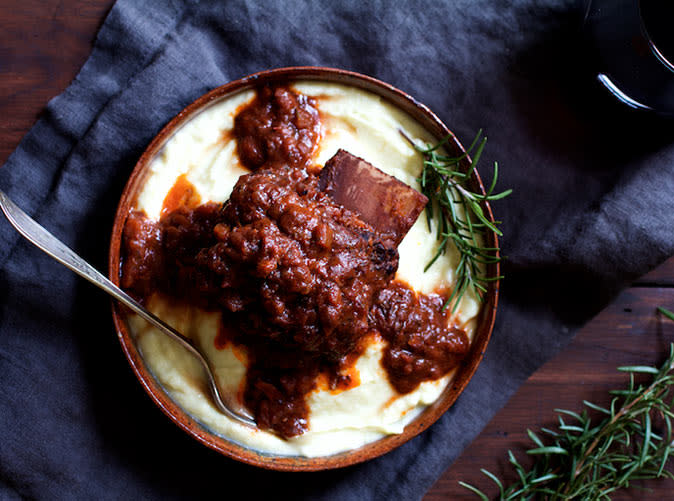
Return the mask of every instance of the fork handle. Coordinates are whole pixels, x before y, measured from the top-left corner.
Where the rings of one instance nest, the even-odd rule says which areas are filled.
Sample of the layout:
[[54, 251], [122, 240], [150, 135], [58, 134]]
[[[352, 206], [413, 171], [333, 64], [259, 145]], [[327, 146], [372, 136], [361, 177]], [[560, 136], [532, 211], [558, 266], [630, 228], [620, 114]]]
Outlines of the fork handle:
[[147, 310], [138, 302], [104, 276], [97, 270], [30, 217], [21, 209], [5, 194], [0, 189], [0, 207], [10, 223], [21, 235], [51, 257], [95, 285], [102, 289], [156, 327], [164, 331], [179, 341], [189, 349], [195, 351], [190, 341], [159, 318]]
[[68, 268], [106, 292], [170, 337], [178, 342], [197, 358], [207, 372], [210, 390], [217, 406], [222, 412], [243, 423], [250, 426], [255, 426], [255, 422], [246, 409], [242, 408], [235, 412], [224, 403], [216, 383], [213, 368], [208, 360], [192, 342], [159, 318], [150, 312], [134, 299], [118, 287], [44, 228], [31, 218], [0, 190], [0, 207], [10, 223], [20, 234], [44, 252]]

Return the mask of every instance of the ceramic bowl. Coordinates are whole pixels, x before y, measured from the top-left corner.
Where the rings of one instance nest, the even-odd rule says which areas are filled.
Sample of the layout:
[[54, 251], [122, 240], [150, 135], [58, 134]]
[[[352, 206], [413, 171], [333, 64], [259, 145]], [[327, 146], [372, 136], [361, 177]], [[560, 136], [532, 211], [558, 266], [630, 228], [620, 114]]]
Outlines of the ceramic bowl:
[[[208, 430], [183, 410], [165, 391], [152, 375], [137, 347], [126, 323], [123, 309], [117, 304], [113, 305], [113, 319], [122, 348], [136, 376], [151, 398], [172, 421], [203, 444], [233, 459], [268, 469], [291, 471], [312, 471], [343, 467], [368, 460], [386, 453], [406, 442], [429, 427], [454, 403], [475, 372], [485, 352], [494, 324], [498, 295], [498, 282], [492, 282], [482, 307], [470, 352], [458, 369], [454, 378], [438, 399], [405, 427], [403, 433], [388, 436], [357, 449], [329, 456], [309, 458], [301, 457], [277, 456], [256, 451], [231, 441]], [[449, 129], [425, 106], [393, 86], [370, 77], [344, 70], [318, 67], [293, 67], [270, 70], [254, 74], [219, 87], [204, 95], [188, 106], [169, 122], [153, 140], [139, 159], [121, 196], [113, 226], [109, 257], [109, 275], [111, 280], [119, 286], [120, 268], [120, 251], [123, 227], [130, 209], [143, 184], [151, 161], [179, 128], [206, 107], [235, 93], [267, 83], [290, 82], [297, 80], [318, 80], [354, 86], [376, 94], [410, 115], [430, 132], [439, 139], [449, 134]], [[453, 138], [445, 148], [455, 153], [465, 151], [461, 144]], [[473, 189], [485, 191], [476, 172]], [[498, 263], [487, 270], [491, 276], [499, 276]], [[497, 247], [496, 235], [488, 235], [489, 247]], [[489, 207], [486, 203], [484, 207], [489, 219], [494, 220]], [[468, 159], [463, 167], [470, 165]]]

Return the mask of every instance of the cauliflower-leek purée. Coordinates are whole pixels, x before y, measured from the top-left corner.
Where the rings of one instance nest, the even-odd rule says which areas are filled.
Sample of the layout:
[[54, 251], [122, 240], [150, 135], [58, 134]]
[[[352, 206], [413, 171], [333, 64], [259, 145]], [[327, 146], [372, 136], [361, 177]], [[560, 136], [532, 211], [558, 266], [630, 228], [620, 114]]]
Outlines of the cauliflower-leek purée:
[[[395, 388], [382, 360], [389, 339], [375, 332], [364, 337], [357, 359], [344, 369], [347, 385], [332, 384], [326, 374], [318, 373], [313, 388], [305, 397], [308, 414], [302, 433], [285, 433], [286, 439], [262, 429], [252, 429], [228, 419], [213, 406], [200, 366], [186, 351], [136, 316], [130, 316], [129, 323], [147, 366], [173, 399], [188, 413], [208, 429], [255, 450], [282, 455], [324, 456], [356, 448], [390, 434], [401, 433], [407, 423], [438, 398], [451, 379], [455, 369], [416, 384], [406, 385], [399, 375]], [[180, 203], [193, 205], [227, 201], [241, 176], [250, 172], [239, 157], [241, 149], [233, 132], [236, 115], [255, 99], [256, 91], [248, 90], [235, 94], [205, 109], [178, 130], [152, 162], [135, 206], [151, 221], [158, 221], [169, 209], [171, 194], [181, 183], [190, 188], [180, 193]], [[346, 150], [418, 190], [416, 178], [421, 170], [421, 158], [401, 136], [400, 129], [416, 141], [435, 142], [434, 138], [409, 116], [374, 94], [356, 88], [329, 83], [295, 82], [289, 87], [296, 93], [311, 97], [320, 114], [321, 134], [310, 163], [321, 167], [340, 149]], [[212, 362], [221, 389], [243, 396], [250, 353], [239, 344], [230, 342], [221, 330], [228, 327], [217, 310], [205, 310], [155, 291], [145, 299], [148, 308], [196, 342]], [[395, 273], [396, 285], [387, 297], [393, 301], [411, 288], [423, 298], [435, 298], [430, 304], [439, 309], [442, 299], [437, 293], [451, 292], [458, 255], [455, 251], [443, 254], [426, 273], [424, 268], [438, 250], [434, 227], [428, 228], [425, 217], [419, 217], [398, 247], [399, 263]], [[450, 322], [461, 328], [471, 341], [479, 308], [478, 300], [469, 289]]]

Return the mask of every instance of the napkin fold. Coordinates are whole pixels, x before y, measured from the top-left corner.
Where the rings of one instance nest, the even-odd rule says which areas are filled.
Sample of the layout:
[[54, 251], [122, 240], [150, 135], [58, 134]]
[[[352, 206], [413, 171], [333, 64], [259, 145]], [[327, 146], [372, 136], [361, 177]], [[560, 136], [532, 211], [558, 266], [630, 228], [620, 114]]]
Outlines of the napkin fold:
[[54, 99], [0, 172], [0, 187], [43, 225], [103, 271], [116, 204], [132, 168], [151, 138], [183, 107], [212, 88], [254, 72], [275, 67], [298, 65], [332, 66], [365, 73], [395, 85], [430, 107], [466, 143], [482, 127], [490, 138], [480, 168], [487, 179], [492, 161], [499, 160], [502, 188], [513, 187], [514, 195], [492, 206], [504, 232], [505, 276], [496, 326], [484, 361], [457, 403], [429, 430], [382, 458], [341, 470], [309, 474], [290, 474], [265, 471], [234, 462], [198, 444], [166, 419], [140, 388], [123, 357], [111, 325], [109, 298], [26, 243], [0, 217], [0, 499], [175, 499], [244, 494], [249, 498], [336, 499], [419, 499], [530, 373], [567, 343], [572, 334], [627, 283], [674, 253], [674, 126], [649, 115], [635, 115], [607, 101], [597, 91], [580, 32], [581, 15], [574, 0], [513, 1], [465, 0], [452, 2], [270, 1], [187, 2], [164, 0], [118, 0], [100, 30], [90, 57], [67, 91]]

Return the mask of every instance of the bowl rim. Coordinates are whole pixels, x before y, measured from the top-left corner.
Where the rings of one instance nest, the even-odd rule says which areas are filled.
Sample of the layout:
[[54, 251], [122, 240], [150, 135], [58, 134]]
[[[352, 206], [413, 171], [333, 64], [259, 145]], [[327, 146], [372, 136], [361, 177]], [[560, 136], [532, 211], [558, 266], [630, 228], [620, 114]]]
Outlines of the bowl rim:
[[[124, 309], [115, 301], [112, 305], [113, 322], [123, 351], [135, 375], [152, 400], [177, 426], [208, 447], [238, 461], [267, 469], [282, 471], [314, 471], [341, 468], [381, 456], [408, 441], [426, 429], [437, 420], [453, 405], [472, 377], [483, 357], [493, 330], [499, 292], [499, 281], [493, 281], [490, 286], [482, 304], [469, 355], [458, 368], [452, 380], [434, 403], [428, 406], [404, 428], [403, 433], [387, 436], [358, 448], [333, 455], [316, 457], [280, 456], [253, 450], [208, 430], [174, 401], [147, 368], [124, 319]], [[406, 93], [389, 84], [368, 76], [346, 70], [326, 67], [300, 66], [261, 71], [218, 87], [199, 97], [170, 120], [154, 138], [137, 161], [120, 198], [113, 224], [109, 256], [109, 279], [119, 286], [122, 233], [129, 211], [135, 201], [153, 158], [178, 129], [194, 116], [211, 105], [235, 93], [267, 84], [303, 80], [316, 80], [353, 86], [374, 93], [410, 115], [439, 140], [451, 134], [449, 147], [463, 154], [465, 149], [452, 133], [431, 110]], [[476, 169], [473, 180], [474, 188], [484, 193], [484, 187]], [[498, 247], [497, 235], [491, 231], [488, 235], [489, 247]], [[495, 221], [489, 203], [483, 202], [483, 208], [490, 221]], [[490, 276], [499, 276], [499, 262], [489, 265]], [[470, 158], [466, 157], [461, 168], [469, 166]]]

